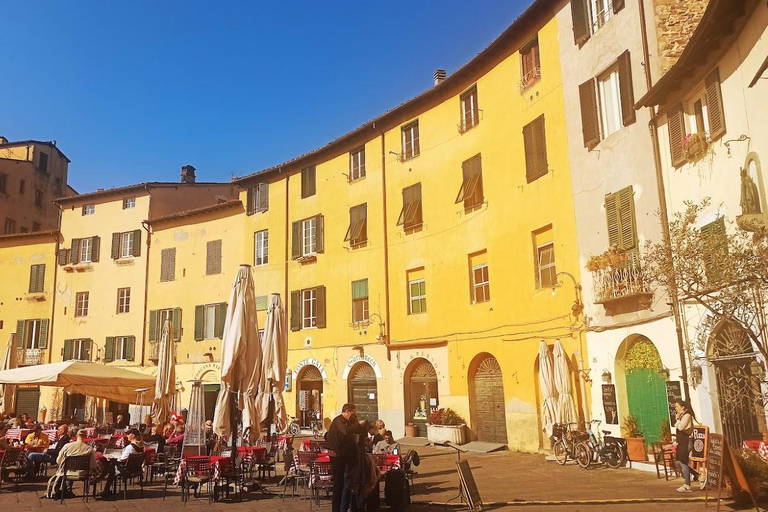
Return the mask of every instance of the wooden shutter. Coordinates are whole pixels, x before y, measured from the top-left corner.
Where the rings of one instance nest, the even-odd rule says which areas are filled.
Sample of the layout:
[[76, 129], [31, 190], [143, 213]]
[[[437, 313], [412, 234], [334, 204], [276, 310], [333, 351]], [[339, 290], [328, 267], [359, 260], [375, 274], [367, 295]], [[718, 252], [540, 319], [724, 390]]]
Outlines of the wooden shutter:
[[625, 0], [613, 0], [613, 10], [614, 14], [616, 14], [624, 8], [625, 4]]
[[302, 255], [302, 240], [301, 225], [301, 221], [297, 221], [292, 223], [292, 259], [299, 259]]
[[134, 361], [135, 347], [135, 336], [128, 336], [125, 341], [126, 344], [125, 348], [124, 359], [130, 361]]
[[181, 332], [182, 328], [181, 325], [182, 316], [182, 312], [181, 308], [174, 308], [173, 310], [172, 317], [173, 341], [177, 342], [180, 341], [182, 333]]
[[29, 293], [37, 293], [38, 273], [38, 265], [31, 265], [30, 269], [29, 286]]
[[91, 356], [93, 343], [94, 342], [90, 339], [89, 338], [85, 344], [85, 355], [84, 359], [88, 361], [91, 361]]
[[301, 305], [301, 290], [295, 290], [291, 291], [290, 298], [290, 308], [291, 313], [290, 322], [290, 327], [292, 331], [297, 331], [301, 329]]
[[590, 150], [594, 148], [600, 141], [599, 123], [597, 105], [596, 91], [594, 79], [590, 79], [579, 86], [580, 103], [584, 146]]
[[37, 264], [38, 270], [37, 276], [36, 291], [38, 293], [43, 293], [45, 290], [45, 264]]
[[16, 328], [16, 341], [17, 349], [24, 349], [25, 320], [18, 320]]
[[114, 260], [119, 259], [120, 255], [120, 233], [113, 233], [112, 235], [111, 258]]
[[608, 233], [608, 240], [609, 246], [619, 246], [620, 240], [620, 233], [621, 231], [619, 223], [618, 200], [618, 196], [615, 192], [605, 197], [605, 208]]
[[544, 116], [541, 115], [523, 128], [523, 132], [526, 164], [526, 181], [530, 183], [547, 174], [548, 170]]
[[706, 225], [701, 227], [700, 232], [704, 252], [703, 259], [707, 278], [711, 280], [716, 280], [722, 278], [721, 271], [722, 265], [720, 261], [728, 256], [727, 236], [724, 221], [724, 217], [719, 217], [718, 219]]
[[100, 258], [100, 236], [93, 236], [91, 244], [92, 248], [91, 261], [94, 262], [99, 262]]
[[708, 116], [710, 131], [709, 137], [712, 142], [722, 136], [726, 130], [720, 80], [719, 75], [719, 71], [716, 67], [705, 79], [705, 84]]
[[321, 253], [324, 252], [324, 218], [322, 214], [320, 214], [315, 217], [316, 221], [316, 245], [315, 252]]
[[682, 105], [677, 105], [674, 110], [667, 113], [667, 120], [672, 166], [677, 167], [683, 164], [686, 160], [683, 148], [683, 139], [685, 132]]
[[316, 191], [316, 170], [315, 166], [313, 166], [302, 169], [301, 178], [301, 197], [304, 198], [309, 197], [315, 195]]
[[208, 275], [221, 273], [221, 258], [222, 240], [215, 240], [207, 242], [206, 269], [206, 274]]
[[224, 325], [225, 325], [227, 308], [227, 302], [223, 302], [216, 305], [215, 324], [214, 330], [215, 332], [215, 336], [220, 339], [223, 339]]
[[194, 336], [195, 341], [202, 341], [204, 338], [204, 309], [205, 309], [203, 305], [196, 305], [195, 308]]
[[66, 339], [64, 342], [63, 357], [63, 361], [67, 361], [73, 359], [73, 346], [74, 340], [70, 339]]
[[618, 69], [623, 126], [627, 126], [635, 122], [636, 116], [634, 106], [634, 100], [633, 89], [630, 54], [629, 49], [622, 53], [618, 59]]
[[57, 256], [58, 261], [58, 265], [62, 266], [67, 264], [67, 250], [65, 249], [59, 249]]
[[571, 0], [571, 5], [574, 39], [574, 40], [577, 45], [582, 45], [589, 39], [591, 34], [587, 0]]
[[318, 286], [316, 289], [316, 326], [319, 328], [326, 328], [326, 291], [325, 286]]
[[79, 250], [80, 245], [79, 243], [79, 239], [72, 239], [71, 244], [70, 263], [75, 264], [79, 262], [80, 251]]
[[631, 251], [637, 247], [637, 237], [633, 189], [631, 185], [618, 192], [618, 212], [620, 228], [620, 243], [619, 248], [625, 251]]
[[175, 281], [175, 259], [176, 249], [172, 248], [167, 250], [166, 276], [166, 281]]
[[141, 255], [141, 237], [142, 233], [140, 229], [138, 229], [133, 231], [133, 249], [132, 256], [137, 257]]
[[114, 357], [114, 337], [106, 337], [105, 345], [104, 358], [104, 362], [109, 362], [113, 361]]
[[254, 189], [253, 187], [248, 187], [247, 192], [246, 197], [247, 195], [246, 214], [249, 215], [253, 215], [254, 213], [253, 201]]
[[364, 204], [358, 206], [358, 216], [359, 227], [354, 234], [354, 238], [356, 243], [362, 243], [367, 241], [367, 203], [362, 203]]
[[258, 186], [258, 199], [259, 203], [258, 208], [261, 211], [267, 211], [269, 206], [269, 188], [267, 183], [260, 183]]
[[149, 313], [149, 321], [148, 334], [148, 338], [150, 342], [157, 342], [157, 322], [158, 310], [151, 310]]
[[50, 320], [46, 319], [41, 320], [40, 335], [38, 344], [38, 348], [43, 349], [47, 349], [47, 344], [49, 325], [49, 321]]

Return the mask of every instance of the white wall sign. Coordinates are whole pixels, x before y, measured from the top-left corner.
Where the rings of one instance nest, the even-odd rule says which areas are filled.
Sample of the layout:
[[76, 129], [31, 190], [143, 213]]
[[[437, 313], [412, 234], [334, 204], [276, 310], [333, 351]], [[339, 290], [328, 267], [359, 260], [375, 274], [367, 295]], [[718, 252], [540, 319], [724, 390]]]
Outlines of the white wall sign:
[[351, 370], [356, 364], [360, 362], [364, 362], [368, 364], [372, 367], [377, 378], [382, 378], [382, 373], [380, 368], [377, 362], [371, 355], [367, 354], [359, 355], [361, 354], [357, 354], [350, 357], [343, 371], [342, 379], [346, 380]]
[[301, 369], [308, 365], [315, 366], [320, 372], [323, 379], [326, 380], [327, 376], [326, 372], [321, 362], [314, 358], [307, 358], [298, 363], [293, 373], [293, 380], [297, 382], [298, 375]]

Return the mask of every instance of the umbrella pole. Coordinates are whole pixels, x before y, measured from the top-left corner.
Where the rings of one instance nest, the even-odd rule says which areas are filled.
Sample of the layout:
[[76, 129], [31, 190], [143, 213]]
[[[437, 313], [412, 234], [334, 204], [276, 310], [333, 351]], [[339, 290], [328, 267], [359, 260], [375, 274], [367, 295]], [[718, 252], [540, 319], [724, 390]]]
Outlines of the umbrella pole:
[[231, 394], [231, 399], [233, 402], [231, 409], [231, 414], [230, 423], [232, 427], [232, 453], [235, 454], [237, 453], [237, 438], [238, 416], [238, 409], [237, 392], [234, 390]]

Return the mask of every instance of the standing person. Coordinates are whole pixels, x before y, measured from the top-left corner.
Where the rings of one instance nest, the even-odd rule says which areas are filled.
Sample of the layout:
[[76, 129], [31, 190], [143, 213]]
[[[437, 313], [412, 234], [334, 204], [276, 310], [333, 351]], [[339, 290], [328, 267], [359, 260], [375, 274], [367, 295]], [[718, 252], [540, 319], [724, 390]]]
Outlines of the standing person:
[[341, 508], [342, 496], [344, 492], [345, 473], [348, 463], [353, 463], [355, 455], [354, 442], [352, 438], [353, 424], [353, 417], [356, 412], [356, 406], [352, 403], [343, 404], [341, 414], [334, 418], [326, 434], [326, 448], [329, 452], [333, 476], [333, 487], [332, 512], [342, 512]]
[[[693, 474], [695, 479], [699, 477], [698, 473], [690, 468], [689, 463], [689, 458], [691, 449], [690, 442], [690, 437], [693, 431], [695, 416], [690, 405], [687, 401], [681, 399], [676, 401], [675, 406], [676, 422], [675, 426], [676, 430], [676, 440], [677, 446], [676, 455], [676, 459], [681, 465], [685, 484], [676, 490], [682, 493], [688, 493], [692, 492], [691, 485], [691, 475]], [[703, 480], [700, 488], [704, 488]]]

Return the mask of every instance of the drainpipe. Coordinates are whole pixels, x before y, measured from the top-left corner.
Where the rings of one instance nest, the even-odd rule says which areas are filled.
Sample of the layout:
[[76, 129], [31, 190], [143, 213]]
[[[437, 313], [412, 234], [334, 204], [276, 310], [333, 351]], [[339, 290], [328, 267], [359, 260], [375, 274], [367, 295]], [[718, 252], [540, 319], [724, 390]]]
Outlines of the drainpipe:
[[63, 213], [61, 206], [57, 203], [53, 203], [56, 205], [58, 212], [57, 230], [55, 236], [54, 266], [53, 279], [53, 286], [51, 304], [51, 314], [49, 326], [50, 339], [48, 345], [50, 347], [48, 357], [48, 364], [52, 363], [52, 356], [54, 343], [54, 326], [57, 285], [58, 266], [58, 254], [60, 249], [61, 229], [61, 224]]
[[[146, 261], [145, 268], [145, 283], [143, 307], [143, 317], [141, 338], [142, 340], [141, 347], [141, 366], [144, 367], [146, 363], [146, 346], [148, 342], [146, 334], [146, 329], [148, 317], [148, 305], [149, 283], [150, 247], [151, 249], [151, 230], [147, 221], [142, 221], [141, 224], [147, 233], [146, 249], [145, 254]], [[151, 218], [151, 208], [152, 204], [151, 193], [149, 187], [145, 185], [145, 189], [149, 195], [150, 199], [150, 202], [148, 210], [148, 218]]]
[[390, 337], [390, 309], [389, 286], [388, 242], [387, 204], [386, 181], [386, 160], [385, 137], [384, 131], [378, 129], [374, 122], [371, 127], [380, 134], [381, 144], [382, 185], [383, 230], [384, 262], [385, 317], [384, 326], [384, 333], [385, 339], [381, 340], [387, 348], [387, 360], [391, 362], [391, 354], [389, 345]]
[[[650, 108], [651, 119], [649, 123], [649, 129], [652, 141], [652, 148], [653, 152], [662, 229], [663, 242], [666, 255], [671, 261], [672, 253], [666, 195], [657, 129], [657, 115], [656, 106]], [[683, 382], [684, 394], [686, 400], [690, 401], [690, 392], [685, 347], [684, 343], [677, 286], [674, 271], [670, 277], [668, 289], [675, 325], [681, 369], [681, 377]], [[651, 74], [648, 40], [647, 35], [647, 25], [644, 7], [644, 0], [638, 0], [643, 50], [643, 57], [645, 64], [645, 75], [647, 90], [651, 89], [653, 85]]]
[[[284, 214], [285, 218], [284, 227], [285, 230], [284, 239], [286, 241], [284, 251], [284, 300], [282, 304], [287, 305], [291, 299], [289, 292], [289, 261], [289, 243], [291, 239], [289, 212], [289, 180], [290, 174], [287, 172], [285, 180], [285, 210]], [[290, 312], [292, 307], [292, 303], [288, 310], [284, 309], [284, 317], [288, 320], [284, 322], [284, 337], [287, 346], [290, 329]], [[282, 168], [278, 168], [278, 173], [282, 173]]]

